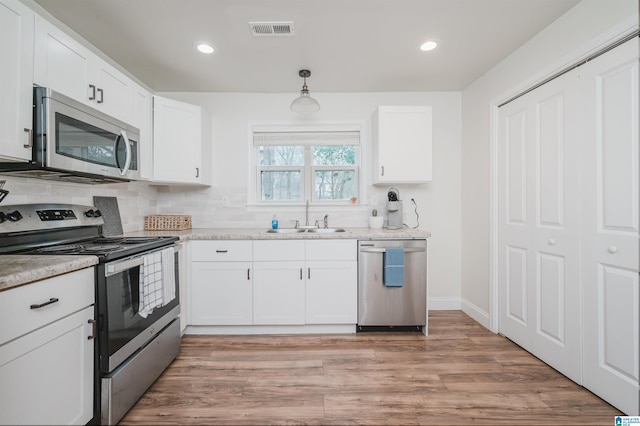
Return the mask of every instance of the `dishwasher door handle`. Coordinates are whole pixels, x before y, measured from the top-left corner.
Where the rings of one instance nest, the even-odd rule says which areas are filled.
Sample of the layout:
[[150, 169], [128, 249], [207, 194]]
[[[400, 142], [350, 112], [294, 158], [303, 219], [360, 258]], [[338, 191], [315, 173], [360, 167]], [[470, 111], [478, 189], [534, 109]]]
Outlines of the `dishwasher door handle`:
[[[360, 252], [367, 253], [384, 253], [386, 252], [386, 248], [362, 248], [361, 247]], [[407, 253], [424, 252], [427, 250], [423, 247], [419, 247], [421, 248], [404, 248], [404, 252]]]

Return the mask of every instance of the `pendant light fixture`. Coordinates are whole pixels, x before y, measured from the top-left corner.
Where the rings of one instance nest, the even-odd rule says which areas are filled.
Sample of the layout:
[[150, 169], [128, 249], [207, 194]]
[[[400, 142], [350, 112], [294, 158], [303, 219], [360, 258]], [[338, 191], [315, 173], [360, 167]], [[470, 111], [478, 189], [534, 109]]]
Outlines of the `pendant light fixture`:
[[320, 110], [320, 106], [318, 102], [313, 98], [309, 95], [309, 91], [306, 82], [306, 78], [310, 76], [312, 72], [303, 69], [299, 71], [299, 76], [304, 79], [303, 87], [298, 98], [294, 99], [290, 106], [290, 108], [292, 111], [304, 114], [314, 113]]

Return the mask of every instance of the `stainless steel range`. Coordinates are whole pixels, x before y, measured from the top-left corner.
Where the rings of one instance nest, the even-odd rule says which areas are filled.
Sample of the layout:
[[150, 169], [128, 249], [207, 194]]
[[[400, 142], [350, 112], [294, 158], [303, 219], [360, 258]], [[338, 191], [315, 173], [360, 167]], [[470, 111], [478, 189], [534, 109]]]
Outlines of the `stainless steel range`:
[[176, 237], [102, 237], [101, 228], [104, 222], [100, 211], [94, 207], [62, 204], [26, 204], [0, 206], [0, 254], [54, 255], [59, 254], [93, 255], [98, 257], [99, 263], [96, 268], [96, 313], [98, 333], [95, 368], [96, 379], [94, 421], [103, 424], [116, 424], [180, 352], [178, 259]]

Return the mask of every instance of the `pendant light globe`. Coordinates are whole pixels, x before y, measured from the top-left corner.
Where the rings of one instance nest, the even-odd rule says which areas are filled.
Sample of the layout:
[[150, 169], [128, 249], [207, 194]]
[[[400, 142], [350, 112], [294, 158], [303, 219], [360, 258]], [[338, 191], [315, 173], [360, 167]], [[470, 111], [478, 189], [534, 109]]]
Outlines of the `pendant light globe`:
[[308, 88], [306, 82], [306, 78], [310, 76], [311, 74], [309, 70], [300, 70], [298, 75], [304, 79], [303, 86], [299, 97], [293, 100], [290, 106], [290, 109], [295, 112], [303, 114], [307, 114], [316, 112], [320, 110], [320, 106], [317, 100], [310, 96]]

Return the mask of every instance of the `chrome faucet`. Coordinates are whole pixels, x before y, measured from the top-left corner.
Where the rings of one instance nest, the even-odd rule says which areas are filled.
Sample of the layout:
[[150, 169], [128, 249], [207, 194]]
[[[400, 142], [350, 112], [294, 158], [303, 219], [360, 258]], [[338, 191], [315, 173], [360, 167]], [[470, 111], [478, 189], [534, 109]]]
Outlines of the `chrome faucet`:
[[305, 227], [309, 227], [309, 201], [307, 198], [306, 202], [305, 219]]
[[327, 227], [328, 229], [328, 216], [330, 215], [326, 214], [325, 215], [323, 219], [324, 225], [325, 230]]

